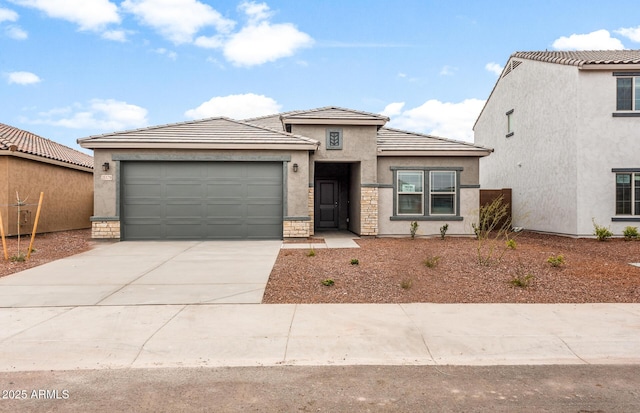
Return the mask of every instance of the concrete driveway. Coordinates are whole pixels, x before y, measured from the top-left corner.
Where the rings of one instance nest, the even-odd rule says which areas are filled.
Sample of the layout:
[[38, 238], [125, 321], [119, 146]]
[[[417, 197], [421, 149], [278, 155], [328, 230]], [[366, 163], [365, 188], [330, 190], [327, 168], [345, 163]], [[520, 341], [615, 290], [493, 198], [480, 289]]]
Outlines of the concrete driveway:
[[272, 268], [281, 246], [282, 241], [208, 241], [146, 242], [123, 242], [101, 245], [90, 251], [53, 262], [5, 277], [0, 278], [0, 307], [19, 307], [164, 304], [181, 304], [260, 303]]

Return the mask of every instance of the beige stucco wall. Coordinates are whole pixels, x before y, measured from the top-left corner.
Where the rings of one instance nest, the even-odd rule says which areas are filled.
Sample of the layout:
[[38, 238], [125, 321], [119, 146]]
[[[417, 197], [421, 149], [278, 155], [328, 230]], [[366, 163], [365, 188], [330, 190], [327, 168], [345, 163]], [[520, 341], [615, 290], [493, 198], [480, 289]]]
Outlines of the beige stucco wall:
[[[580, 87], [578, 69], [572, 66], [523, 60], [521, 64], [498, 82], [474, 128], [476, 144], [494, 148], [494, 153], [480, 160], [480, 182], [483, 189], [512, 188], [512, 209], [514, 225], [540, 231], [573, 234], [578, 233], [577, 211], [577, 184], [578, 174], [576, 157], [579, 147], [577, 141], [582, 139], [578, 125], [585, 119], [580, 119], [579, 106], [591, 92]], [[507, 119], [506, 112], [513, 109], [514, 135], [507, 138]], [[612, 186], [607, 195], [612, 193]]]
[[16, 191], [18, 191], [20, 198], [30, 204], [20, 209], [28, 211], [24, 216], [25, 220], [21, 224], [20, 233], [31, 233], [35, 219], [40, 193], [45, 192], [37, 232], [49, 232], [87, 228], [91, 227], [90, 218], [93, 208], [93, 181], [91, 172], [36, 161], [8, 155], [0, 157], [0, 212], [2, 216], [6, 235], [14, 235], [18, 233], [17, 220], [17, 207], [9, 207], [5, 205], [16, 203]]
[[[448, 224], [449, 228], [447, 234], [452, 235], [468, 235], [473, 234], [472, 223], [477, 221], [479, 202], [479, 158], [475, 157], [379, 157], [378, 162], [378, 176], [379, 182], [382, 186], [379, 190], [379, 235], [396, 235], [409, 236], [411, 219], [396, 221], [389, 218], [393, 216], [394, 193], [392, 188], [386, 185], [393, 185], [393, 172], [390, 167], [437, 167], [462, 168], [460, 175], [460, 185], [464, 187], [460, 189], [460, 215], [463, 221], [443, 219], [418, 221], [419, 226], [417, 234], [424, 236], [439, 235], [441, 226]], [[473, 186], [467, 189], [463, 186]]]

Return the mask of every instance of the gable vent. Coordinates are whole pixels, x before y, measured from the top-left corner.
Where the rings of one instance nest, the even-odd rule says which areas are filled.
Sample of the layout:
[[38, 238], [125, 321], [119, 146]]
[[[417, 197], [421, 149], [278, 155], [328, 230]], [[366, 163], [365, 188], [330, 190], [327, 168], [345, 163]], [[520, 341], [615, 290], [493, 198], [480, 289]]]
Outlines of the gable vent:
[[503, 76], [502, 75], [503, 78], [508, 75], [511, 71], [516, 69], [522, 62], [523, 61], [511, 60], [505, 69]]

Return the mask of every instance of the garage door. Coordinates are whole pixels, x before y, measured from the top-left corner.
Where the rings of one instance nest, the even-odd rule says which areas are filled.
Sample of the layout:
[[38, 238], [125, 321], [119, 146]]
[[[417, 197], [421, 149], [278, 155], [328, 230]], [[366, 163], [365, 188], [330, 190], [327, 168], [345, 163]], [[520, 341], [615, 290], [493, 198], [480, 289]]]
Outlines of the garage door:
[[282, 163], [273, 162], [121, 162], [121, 228], [122, 238], [128, 240], [171, 239], [282, 239], [283, 194]]

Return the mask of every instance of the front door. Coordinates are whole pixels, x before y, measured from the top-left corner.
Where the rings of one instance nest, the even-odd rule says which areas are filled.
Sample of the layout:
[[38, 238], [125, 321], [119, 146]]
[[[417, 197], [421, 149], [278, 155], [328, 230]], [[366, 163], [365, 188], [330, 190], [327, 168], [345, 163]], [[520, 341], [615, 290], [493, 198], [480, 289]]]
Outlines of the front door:
[[338, 180], [316, 180], [316, 197], [315, 214], [316, 228], [321, 229], [338, 229]]

